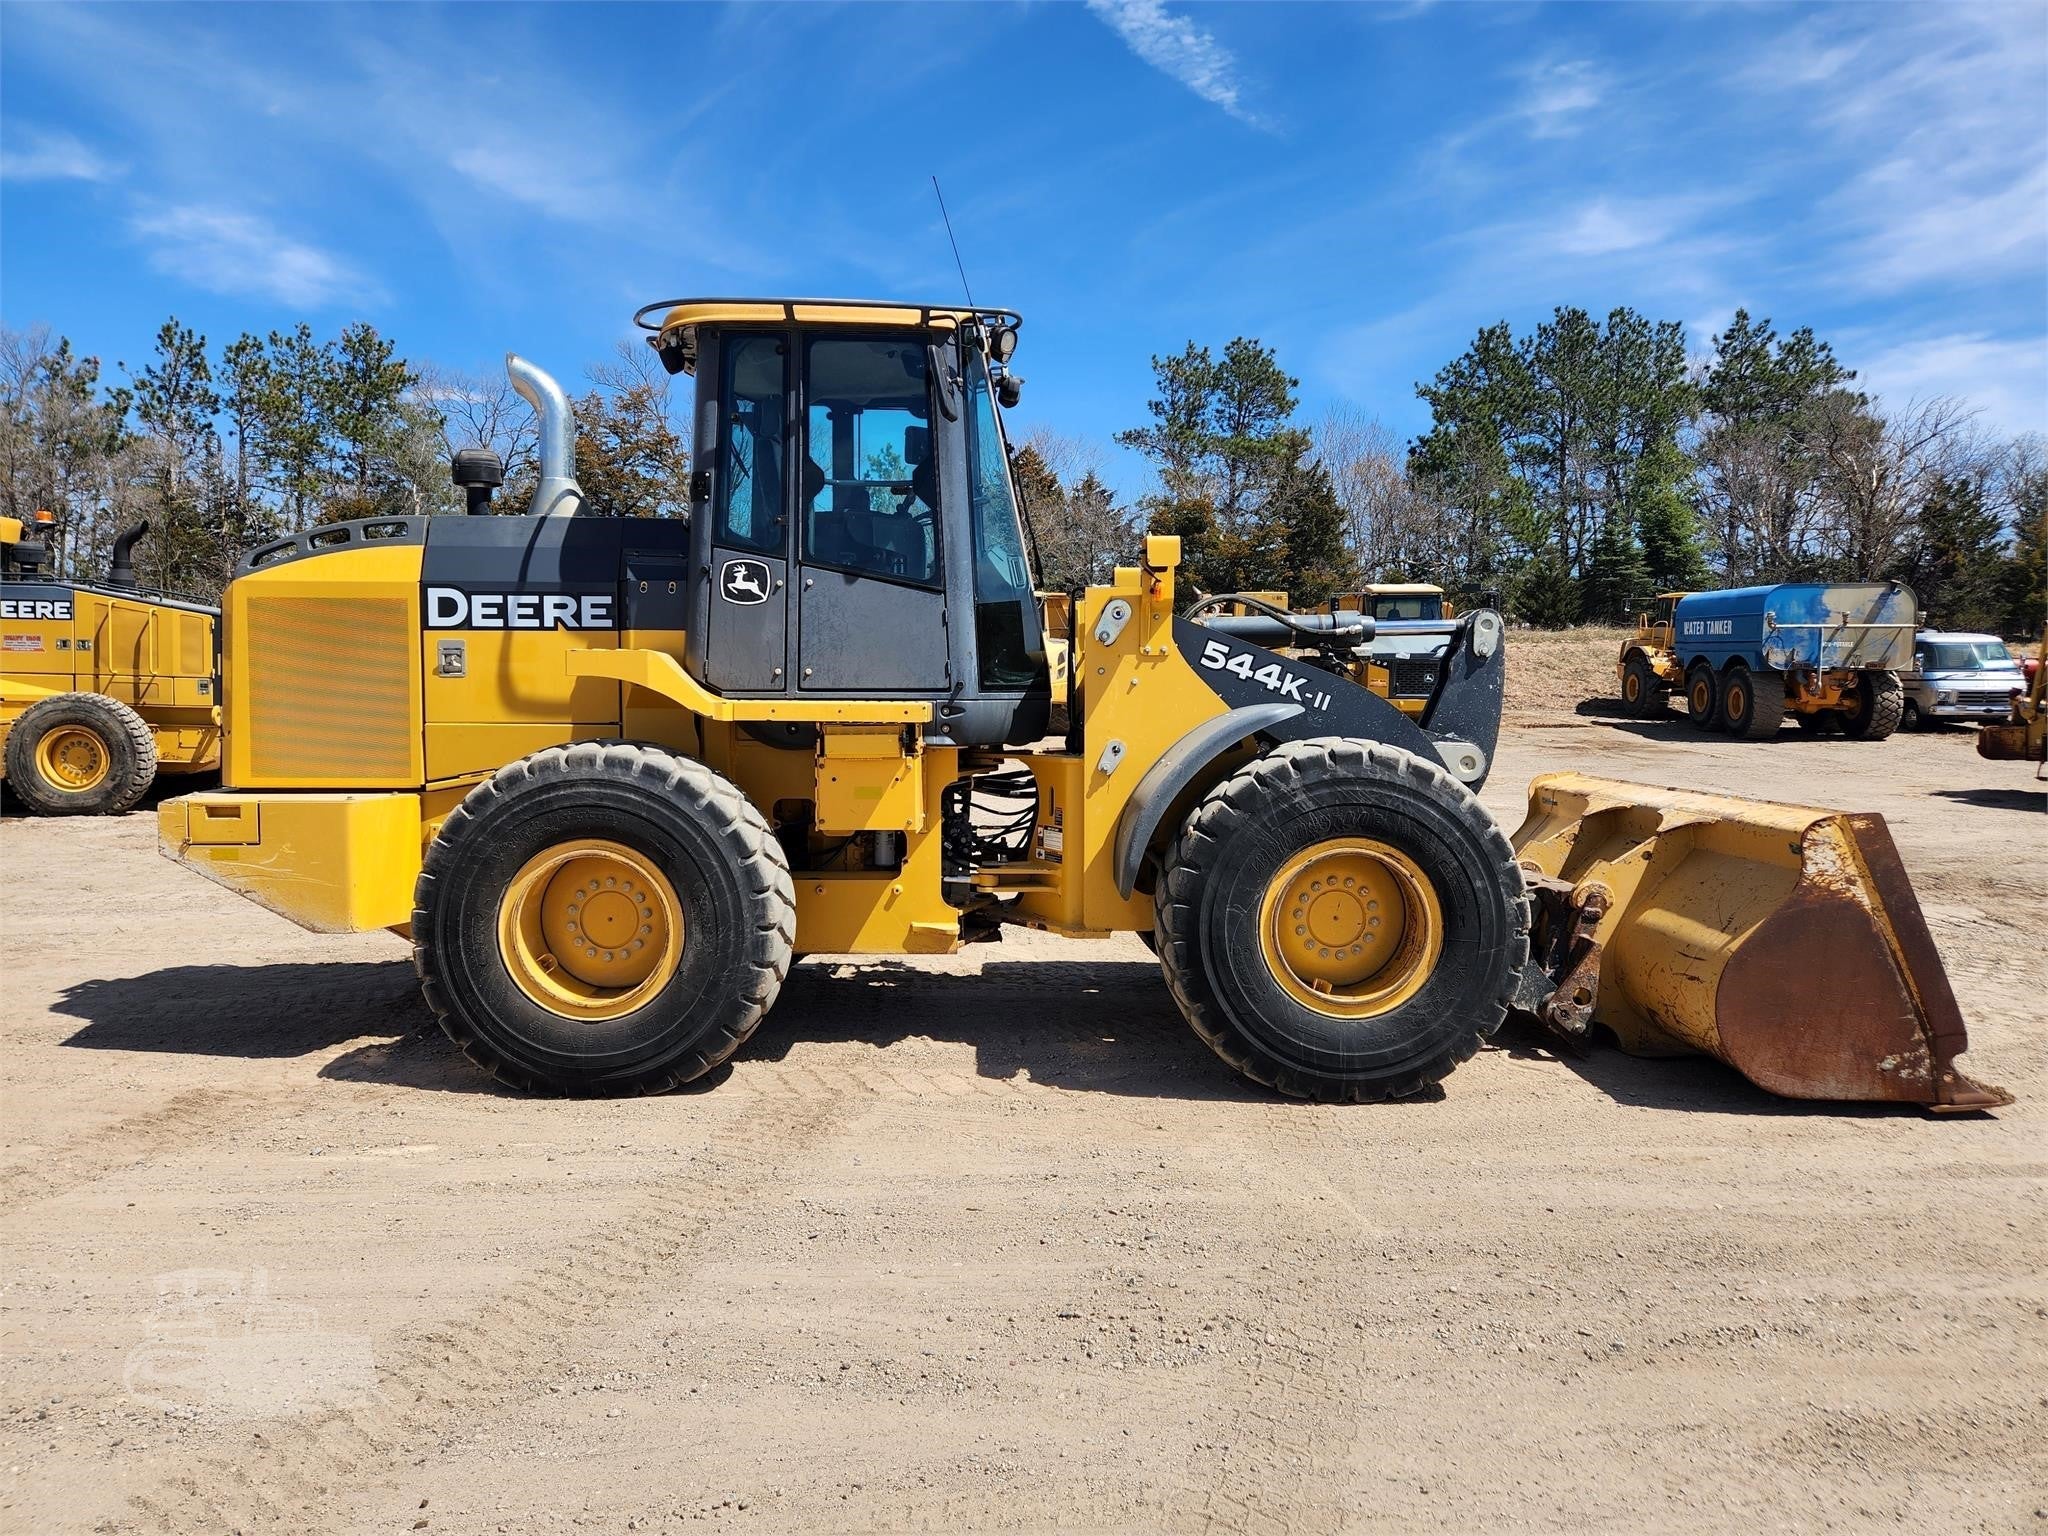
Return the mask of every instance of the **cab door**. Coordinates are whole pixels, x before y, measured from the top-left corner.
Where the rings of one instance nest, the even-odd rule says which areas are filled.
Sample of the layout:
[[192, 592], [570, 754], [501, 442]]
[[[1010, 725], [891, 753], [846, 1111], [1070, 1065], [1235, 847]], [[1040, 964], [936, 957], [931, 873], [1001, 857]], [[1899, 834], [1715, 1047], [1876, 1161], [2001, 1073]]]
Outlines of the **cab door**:
[[799, 690], [893, 697], [944, 692], [950, 680], [929, 353], [922, 334], [811, 334], [803, 340], [804, 453], [800, 465], [797, 617]]
[[698, 574], [693, 606], [697, 631], [685, 643], [695, 654], [695, 671], [710, 688], [729, 693], [781, 693], [788, 687], [787, 611], [791, 421], [788, 343], [782, 334], [732, 333], [719, 339], [715, 421], [700, 424], [699, 461], [712, 460], [709, 508], [697, 507], [693, 515], [710, 517], [708, 554]]

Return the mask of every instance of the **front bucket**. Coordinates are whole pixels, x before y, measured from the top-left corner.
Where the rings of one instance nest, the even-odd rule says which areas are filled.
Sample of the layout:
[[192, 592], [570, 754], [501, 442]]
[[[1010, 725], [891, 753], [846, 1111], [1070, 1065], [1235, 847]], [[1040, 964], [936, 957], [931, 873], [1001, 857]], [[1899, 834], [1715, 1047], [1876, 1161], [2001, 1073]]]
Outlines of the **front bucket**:
[[1954, 1063], [1967, 1048], [1967, 1032], [1926, 923], [1882, 817], [1646, 786], [1559, 772], [1531, 783], [1528, 818], [1512, 840], [1527, 877], [1581, 897], [1577, 912], [1599, 914], [1591, 1017], [1631, 1052], [1650, 1055], [1697, 1051], [1717, 1057], [1768, 1091], [1795, 1099], [1916, 1102], [1942, 1110], [1979, 1110], [2010, 1104], [2010, 1093], [1971, 1081]]

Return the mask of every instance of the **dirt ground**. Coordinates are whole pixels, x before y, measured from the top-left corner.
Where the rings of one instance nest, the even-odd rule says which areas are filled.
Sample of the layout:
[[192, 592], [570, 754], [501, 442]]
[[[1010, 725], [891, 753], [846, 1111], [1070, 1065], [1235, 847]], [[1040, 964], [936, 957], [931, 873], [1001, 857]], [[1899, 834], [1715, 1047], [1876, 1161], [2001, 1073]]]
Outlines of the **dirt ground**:
[[430, 1026], [396, 937], [315, 938], [161, 860], [148, 813], [104, 822], [7, 821], [1, 1226], [7, 1275], [0, 1347], [0, 1527], [10, 1532], [1102, 1531], [1675, 1532], [2048, 1530], [2047, 1046], [2048, 805], [2026, 766], [1978, 760], [1966, 734], [1745, 744], [1573, 709], [1612, 675], [1608, 637], [1517, 638], [1509, 725], [1486, 802], [1512, 828], [1530, 775], [1554, 767], [1884, 812], [1913, 874], [1973, 1033], [1969, 1068], [2021, 1096], [1993, 1117], [1779, 1103], [1710, 1061], [1556, 1060], [1530, 1036], [1507, 1035], [1422, 1101], [1347, 1110], [1280, 1102], [1240, 1084], [1185, 1029], [1140, 944], [1019, 938], [928, 963], [805, 961], [749, 1049], [702, 1091], [621, 1103], [537, 1101], [494, 1091]]

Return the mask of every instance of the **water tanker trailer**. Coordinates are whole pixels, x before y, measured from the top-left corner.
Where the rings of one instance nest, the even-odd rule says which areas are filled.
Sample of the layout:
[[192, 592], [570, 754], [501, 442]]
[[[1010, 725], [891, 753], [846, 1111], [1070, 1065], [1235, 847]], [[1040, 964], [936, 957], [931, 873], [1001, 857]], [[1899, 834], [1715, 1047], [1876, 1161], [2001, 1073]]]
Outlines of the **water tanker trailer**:
[[1904, 699], [1900, 672], [1910, 667], [1918, 601], [1911, 589], [1898, 582], [1836, 584], [1792, 583], [1660, 596], [1622, 649], [1617, 668], [1624, 703], [1641, 718], [1660, 718], [1673, 691], [1683, 696], [1688, 719], [1702, 730], [1723, 730], [1752, 740], [1774, 737], [1787, 715], [1810, 733], [1837, 732], [1858, 740], [1882, 740], [1899, 727]]

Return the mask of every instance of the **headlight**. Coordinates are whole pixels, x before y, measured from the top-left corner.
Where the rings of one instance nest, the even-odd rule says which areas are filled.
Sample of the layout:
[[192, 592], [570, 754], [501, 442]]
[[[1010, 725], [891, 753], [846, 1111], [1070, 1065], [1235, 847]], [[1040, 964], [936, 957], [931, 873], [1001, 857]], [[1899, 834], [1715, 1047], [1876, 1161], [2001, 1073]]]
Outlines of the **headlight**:
[[1957, 695], [1951, 691], [1942, 691], [1937, 694], [1937, 703], [1944, 705], [1956, 703]]

